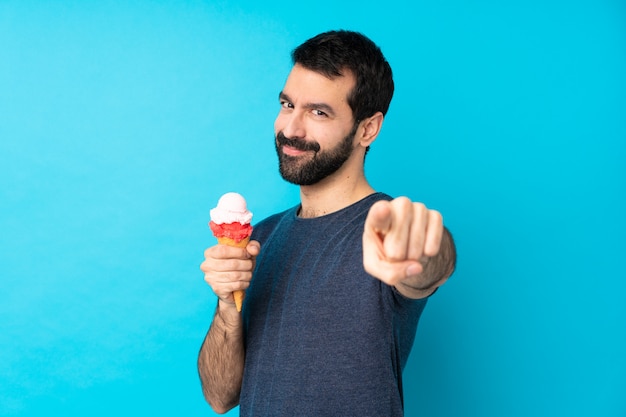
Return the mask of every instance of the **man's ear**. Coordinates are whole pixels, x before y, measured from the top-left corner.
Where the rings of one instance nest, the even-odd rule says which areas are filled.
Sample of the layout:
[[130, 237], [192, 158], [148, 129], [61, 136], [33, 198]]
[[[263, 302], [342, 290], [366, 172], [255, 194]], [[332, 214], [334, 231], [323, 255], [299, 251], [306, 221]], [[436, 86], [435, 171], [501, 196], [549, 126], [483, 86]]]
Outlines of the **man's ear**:
[[359, 130], [361, 130], [360, 139], [359, 144], [366, 148], [370, 146], [376, 138], [381, 130], [384, 117], [382, 112], [378, 112], [373, 115], [363, 120], [360, 124]]

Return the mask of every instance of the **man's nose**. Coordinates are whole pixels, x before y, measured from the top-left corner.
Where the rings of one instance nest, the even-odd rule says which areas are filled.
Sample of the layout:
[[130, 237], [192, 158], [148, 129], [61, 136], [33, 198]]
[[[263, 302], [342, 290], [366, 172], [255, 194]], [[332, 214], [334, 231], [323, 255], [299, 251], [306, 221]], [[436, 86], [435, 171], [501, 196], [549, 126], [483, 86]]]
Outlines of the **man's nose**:
[[289, 138], [305, 138], [306, 134], [305, 124], [302, 115], [296, 114], [291, 114], [286, 116], [285, 117], [285, 124], [282, 130], [284, 135]]

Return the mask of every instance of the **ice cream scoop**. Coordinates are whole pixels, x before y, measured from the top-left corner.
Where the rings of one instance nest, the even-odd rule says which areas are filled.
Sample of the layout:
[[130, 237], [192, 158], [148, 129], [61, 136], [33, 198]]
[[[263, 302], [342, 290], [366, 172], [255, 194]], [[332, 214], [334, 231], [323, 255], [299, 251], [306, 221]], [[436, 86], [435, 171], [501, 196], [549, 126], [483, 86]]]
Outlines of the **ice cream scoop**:
[[[219, 244], [237, 247], [245, 248], [249, 242], [252, 231], [252, 227], [250, 223], [252, 218], [252, 213], [247, 210], [247, 204], [245, 199], [239, 193], [230, 192], [223, 195], [220, 198], [216, 207], [210, 210], [211, 221], [209, 225]], [[244, 295], [244, 290], [237, 290], [233, 294], [237, 310], [241, 312]]]
[[221, 196], [216, 207], [210, 210], [211, 221], [212, 221], [218, 224], [239, 222], [241, 224], [250, 224], [253, 214], [247, 210], [247, 203], [243, 196], [234, 192], [230, 192]]

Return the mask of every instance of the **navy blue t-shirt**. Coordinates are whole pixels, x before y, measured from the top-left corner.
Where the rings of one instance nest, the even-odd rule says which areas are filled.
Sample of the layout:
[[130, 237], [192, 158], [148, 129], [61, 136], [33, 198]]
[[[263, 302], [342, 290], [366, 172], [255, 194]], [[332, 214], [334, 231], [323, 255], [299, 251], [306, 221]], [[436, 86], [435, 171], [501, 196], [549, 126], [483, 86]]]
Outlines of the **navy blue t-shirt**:
[[364, 223], [369, 209], [375, 201], [391, 198], [378, 192], [338, 212], [311, 219], [297, 218], [298, 206], [270, 217], [255, 226], [252, 237], [262, 243], [251, 285], [247, 291], [243, 310], [246, 352], [244, 377], [240, 400], [240, 416], [302, 417], [341, 416], [403, 416], [402, 373], [412, 347], [418, 322], [427, 300], [411, 300], [365, 272], [363, 266], [362, 241]]

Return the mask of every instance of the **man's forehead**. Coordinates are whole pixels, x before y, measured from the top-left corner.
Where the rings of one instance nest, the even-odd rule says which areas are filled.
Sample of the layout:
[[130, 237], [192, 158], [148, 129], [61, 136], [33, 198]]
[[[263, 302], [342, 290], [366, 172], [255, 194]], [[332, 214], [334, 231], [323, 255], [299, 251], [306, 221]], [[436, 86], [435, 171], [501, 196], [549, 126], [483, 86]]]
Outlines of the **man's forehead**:
[[322, 69], [316, 69], [308, 67], [298, 63], [295, 63], [290, 71], [290, 75], [295, 72], [298, 73], [313, 73], [325, 78], [330, 81], [337, 81], [343, 79], [355, 79], [354, 73], [350, 69], [346, 67], [339, 69], [339, 74], [332, 74], [327, 72]]
[[355, 81], [354, 77], [350, 71], [344, 72], [343, 75], [330, 78], [326, 75], [297, 64], [291, 69], [282, 92], [291, 96], [295, 96], [300, 93], [304, 93], [322, 96], [330, 95], [336, 98], [341, 98], [346, 99], [349, 93], [355, 85]]

